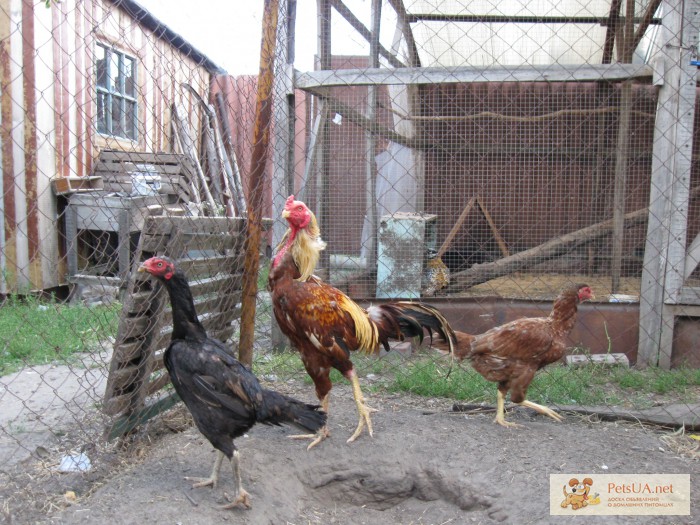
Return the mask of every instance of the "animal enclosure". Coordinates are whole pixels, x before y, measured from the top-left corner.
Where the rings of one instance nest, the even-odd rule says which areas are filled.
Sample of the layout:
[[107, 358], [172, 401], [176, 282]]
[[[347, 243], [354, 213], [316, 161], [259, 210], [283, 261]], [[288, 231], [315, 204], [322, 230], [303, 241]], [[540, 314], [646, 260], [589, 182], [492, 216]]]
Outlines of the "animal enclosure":
[[[173, 320], [155, 282], [136, 271], [148, 255], [170, 255], [186, 268], [195, 292], [195, 306], [210, 335], [225, 342], [269, 389], [285, 391], [309, 403], [320, 402], [299, 356], [275, 322], [267, 275], [289, 225], [280, 215], [290, 194], [314, 211], [325, 243], [314, 274], [364, 306], [406, 299], [437, 307], [456, 330], [476, 335], [522, 317], [548, 316], [561, 289], [586, 282], [596, 297], [581, 304], [562, 359], [537, 372], [527, 397], [567, 416], [565, 435], [574, 435], [578, 416], [616, 421], [639, 421], [655, 431], [700, 428], [700, 351], [700, 172], [698, 168], [697, 41], [700, 25], [695, 4], [676, 1], [502, 2], [391, 0], [316, 2], [318, 43], [313, 70], [299, 70], [294, 38], [308, 28], [296, 0], [265, 0], [261, 40], [241, 42], [240, 53], [262, 48], [260, 76], [229, 73], [133, 0], [39, 2], [0, 0], [0, 300], [0, 454], [9, 480], [4, 516], [29, 521], [56, 514], [64, 494], [43, 495], [23, 511], [23, 494], [44, 494], [28, 479], [54, 480], [63, 458], [84, 455], [102, 466], [168, 423], [176, 399], [162, 361]], [[465, 361], [455, 364], [426, 339], [392, 342], [390, 352], [350, 354], [366, 397], [411, 404], [420, 395], [441, 414], [457, 404], [471, 417], [491, 419], [498, 389]], [[350, 396], [344, 378], [333, 372], [329, 422], [350, 420], [335, 414], [335, 394]], [[538, 430], [556, 433], [557, 423], [537, 414]], [[343, 426], [322, 447], [338, 446], [347, 437]], [[507, 404], [510, 420], [525, 419], [526, 409]]]

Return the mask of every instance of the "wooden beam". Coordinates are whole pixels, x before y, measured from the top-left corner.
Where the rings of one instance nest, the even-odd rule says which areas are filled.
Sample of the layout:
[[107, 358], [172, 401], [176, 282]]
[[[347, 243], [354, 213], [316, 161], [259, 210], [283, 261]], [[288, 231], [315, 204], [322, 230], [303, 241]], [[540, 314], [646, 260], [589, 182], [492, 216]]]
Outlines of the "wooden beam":
[[[367, 42], [371, 43], [372, 37], [372, 32], [364, 26], [360, 20], [356, 18], [350, 9], [340, 0], [330, 0], [333, 7]], [[385, 48], [379, 44], [379, 52], [393, 67], [400, 68], [406, 66], [398, 58]]]
[[[585, 16], [550, 16], [528, 15], [523, 16], [470, 14], [452, 14], [428, 13], [424, 14], [416, 13], [410, 13], [407, 18], [409, 23], [426, 22], [434, 22], [489, 23], [522, 23], [545, 24], [597, 24], [602, 26], [606, 26], [610, 17]], [[660, 24], [660, 19], [652, 19], [651, 23]], [[633, 18], [633, 23], [640, 23], [640, 18]]]
[[612, 62], [613, 51], [619, 23], [619, 15], [622, 3], [622, 0], [612, 0], [607, 25], [605, 40], [603, 50], [602, 64], [608, 64]]
[[653, 19], [653, 16], [661, 3], [661, 0], [652, 0], [648, 5], [646, 10], [640, 21], [634, 34], [632, 46], [632, 50], [636, 49]]
[[[610, 233], [613, 227], [613, 220], [610, 219], [561, 236], [534, 247], [490, 263], [478, 264], [469, 269], [452, 274], [450, 283], [447, 289], [448, 292], [458, 292], [481, 283], [531, 267], [536, 264], [549, 260], [569, 251], [574, 248], [585, 244]], [[642, 223], [647, 218], [648, 212], [646, 207], [624, 215], [627, 227]]]
[[318, 13], [317, 22], [318, 26], [317, 31], [318, 35], [317, 44], [317, 51], [319, 62], [319, 69], [326, 70], [331, 68], [331, 5], [330, 0], [317, 0], [317, 7]]
[[687, 218], [695, 95], [696, 73], [689, 62], [697, 43], [697, 1], [668, 0], [664, 9], [662, 39], [659, 43], [658, 65], [664, 73], [657, 105], [651, 175], [649, 217], [641, 284], [638, 363], [644, 365], [670, 366], [675, 321], [672, 303], [677, 302], [685, 271], [685, 245]]
[[408, 59], [408, 67], [420, 67], [420, 60], [417, 47], [411, 26], [408, 20], [408, 16], [404, 5], [403, 0], [389, 0], [389, 3], [397, 14], [397, 22], [401, 27], [403, 35], [407, 45]]
[[341, 114], [344, 118], [363, 129], [371, 132], [376, 135], [411, 148], [421, 149], [425, 146], [421, 141], [414, 139], [407, 138], [386, 127], [375, 120], [371, 120], [361, 113], [332, 97], [325, 98], [329, 112]]
[[612, 245], [611, 274], [611, 293], [617, 293], [620, 286], [622, 263], [622, 257], [625, 228], [625, 222], [624, 217], [625, 209], [626, 184], [628, 165], [628, 150], [630, 126], [630, 118], [632, 94], [632, 81], [627, 81], [622, 84], [617, 136], [617, 145], [615, 159], [615, 164], [613, 198], [613, 222]]
[[377, 85], [405, 85], [451, 83], [496, 82], [569, 82], [574, 81], [589, 82], [593, 81], [612, 82], [653, 77], [653, 70], [650, 66], [642, 64], [616, 64], [570, 66], [550, 65], [481, 68], [475, 67], [464, 67], [444, 68], [440, 67], [408, 68], [349, 69], [295, 73], [295, 86], [300, 89], [317, 92], [322, 89], [338, 86]]

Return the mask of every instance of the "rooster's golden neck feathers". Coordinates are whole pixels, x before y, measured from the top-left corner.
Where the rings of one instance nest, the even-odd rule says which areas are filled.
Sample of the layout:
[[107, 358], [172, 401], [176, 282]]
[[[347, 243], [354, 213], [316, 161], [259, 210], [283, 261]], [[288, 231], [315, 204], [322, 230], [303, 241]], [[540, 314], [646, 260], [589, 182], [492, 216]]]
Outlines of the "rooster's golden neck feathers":
[[321, 251], [325, 249], [326, 244], [322, 239], [320, 235], [320, 230], [315, 215], [309, 211], [311, 218], [308, 225], [304, 228], [296, 230], [290, 228], [285, 236], [288, 237], [288, 245], [294, 261], [301, 275], [297, 280], [302, 281], [306, 281], [313, 273], [318, 263]]

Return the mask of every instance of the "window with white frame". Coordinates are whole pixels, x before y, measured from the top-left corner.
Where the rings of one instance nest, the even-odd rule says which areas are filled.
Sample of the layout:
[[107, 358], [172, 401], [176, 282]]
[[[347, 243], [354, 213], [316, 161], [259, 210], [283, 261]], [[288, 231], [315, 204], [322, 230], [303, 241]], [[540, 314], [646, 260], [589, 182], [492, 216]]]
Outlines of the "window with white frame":
[[136, 77], [137, 63], [135, 59], [116, 49], [107, 45], [98, 43], [96, 47], [96, 78], [97, 100], [97, 130], [101, 134], [134, 140], [138, 140], [138, 107], [136, 95]]

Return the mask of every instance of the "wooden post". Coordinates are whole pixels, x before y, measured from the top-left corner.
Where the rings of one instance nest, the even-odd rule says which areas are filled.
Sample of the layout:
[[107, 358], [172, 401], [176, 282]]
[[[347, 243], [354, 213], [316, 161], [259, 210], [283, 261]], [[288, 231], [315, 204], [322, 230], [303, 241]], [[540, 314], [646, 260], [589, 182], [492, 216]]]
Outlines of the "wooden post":
[[[628, 167], [628, 151], [630, 127], [630, 119], [632, 88], [633, 81], [629, 80], [622, 83], [620, 97], [620, 112], [619, 112], [613, 199], [613, 223], [611, 273], [611, 292], [616, 294], [619, 289], [620, 285], [624, 236], [624, 221], [627, 171]], [[634, 41], [634, 12], [635, 4], [634, 0], [627, 0], [623, 39], [621, 47], [624, 51], [619, 62], [631, 63], [634, 50], [631, 46]]]
[[677, 301], [683, 282], [689, 189], [693, 123], [695, 112], [695, 67], [689, 65], [697, 44], [698, 30], [698, 0], [685, 3], [680, 0], [669, 0], [665, 4], [663, 19], [664, 41], [660, 42], [658, 68], [664, 75], [656, 82], [661, 84], [655, 127], [648, 226], [641, 285], [638, 364], [670, 367], [675, 320], [673, 303]]
[[252, 365], [256, 307], [257, 286], [263, 205], [263, 185], [270, 131], [273, 99], [274, 60], [278, 20], [279, 0], [265, 0], [260, 61], [253, 139], [253, 148], [250, 173], [250, 187], [244, 269], [243, 280], [241, 326], [239, 349], [239, 360], [246, 365]]
[[[279, 103], [275, 104], [274, 122], [272, 193], [272, 212], [273, 216], [272, 241], [273, 250], [278, 246], [287, 228], [287, 223], [279, 217], [287, 197], [294, 192], [294, 145], [295, 101], [293, 81], [294, 21], [296, 10], [296, 0], [286, 0], [280, 3], [277, 53], [275, 55], [275, 70], [281, 73], [275, 77], [274, 87], [275, 99]], [[286, 345], [286, 339], [273, 319], [271, 327], [271, 337], [273, 348], [282, 350]]]

